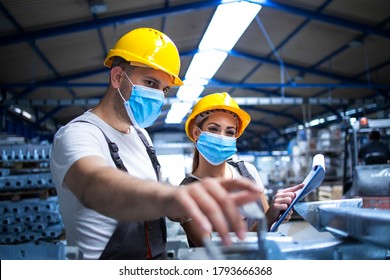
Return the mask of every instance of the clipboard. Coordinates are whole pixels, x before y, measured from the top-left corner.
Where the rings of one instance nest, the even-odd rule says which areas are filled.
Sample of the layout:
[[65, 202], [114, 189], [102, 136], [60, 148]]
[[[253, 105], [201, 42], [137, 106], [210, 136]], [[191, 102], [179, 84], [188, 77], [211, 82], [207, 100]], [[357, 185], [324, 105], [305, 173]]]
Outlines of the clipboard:
[[318, 154], [313, 157], [312, 169], [303, 182], [304, 187], [300, 190], [296, 192], [296, 197], [275, 223], [271, 227], [270, 231], [275, 232], [283, 221], [289, 212], [293, 209], [294, 205], [305, 197], [319, 186], [322, 182], [325, 176], [325, 164], [324, 157], [322, 154]]

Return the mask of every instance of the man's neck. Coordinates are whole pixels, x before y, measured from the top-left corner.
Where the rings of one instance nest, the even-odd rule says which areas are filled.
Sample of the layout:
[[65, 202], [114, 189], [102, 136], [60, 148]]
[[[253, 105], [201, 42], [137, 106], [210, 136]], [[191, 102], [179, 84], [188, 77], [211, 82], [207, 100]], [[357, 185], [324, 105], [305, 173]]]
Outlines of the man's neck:
[[113, 109], [114, 107], [112, 103], [112, 98], [108, 97], [108, 94], [105, 94], [105, 95], [96, 107], [94, 107], [91, 111], [91, 113], [95, 114], [109, 125], [115, 129], [123, 133], [129, 133], [129, 130], [130, 124], [126, 121], [121, 118], [120, 117], [118, 112], [117, 112]]

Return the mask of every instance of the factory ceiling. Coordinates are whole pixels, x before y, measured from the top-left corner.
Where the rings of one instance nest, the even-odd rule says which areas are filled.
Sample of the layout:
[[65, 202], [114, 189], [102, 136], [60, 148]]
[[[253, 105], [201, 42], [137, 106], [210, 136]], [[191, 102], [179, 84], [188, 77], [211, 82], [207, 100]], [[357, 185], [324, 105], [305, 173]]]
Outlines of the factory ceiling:
[[[298, 127], [347, 123], [350, 117], [389, 117], [390, 65], [390, 0], [300, 0], [292, 1], [275, 1], [247, 1], [262, 3], [262, 8], [232, 49], [223, 63], [200, 96], [216, 92], [227, 91], [238, 101], [239, 105], [251, 115], [252, 121], [239, 141], [241, 150], [272, 150], [285, 148], [289, 140], [295, 136]], [[13, 134], [30, 137], [51, 137], [59, 127], [95, 105], [103, 95], [108, 81], [108, 69], [103, 66], [105, 55], [119, 37], [131, 29], [139, 27], [152, 27], [162, 31], [172, 38], [180, 51], [182, 63], [179, 77], [183, 78], [213, 15], [221, 1], [169, 0], [126, 1], [122, 0], [38, 0], [1, 0], [0, 5], [0, 78], [2, 118], [2, 134]], [[177, 102], [177, 88], [173, 88], [169, 94], [161, 115], [148, 132], [183, 132], [186, 118], [179, 124], [165, 124], [165, 118], [172, 103]]]

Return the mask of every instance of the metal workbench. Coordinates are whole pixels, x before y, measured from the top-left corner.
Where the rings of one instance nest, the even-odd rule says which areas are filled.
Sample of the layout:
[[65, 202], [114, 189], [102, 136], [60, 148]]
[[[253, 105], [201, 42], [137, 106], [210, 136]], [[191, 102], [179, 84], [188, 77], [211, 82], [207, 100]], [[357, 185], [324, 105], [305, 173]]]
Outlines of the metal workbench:
[[[303, 219], [309, 232], [304, 238], [298, 239], [293, 235], [286, 234], [281, 226], [278, 232], [269, 232], [262, 230], [256, 233], [249, 233], [244, 241], [239, 240], [232, 235], [233, 245], [229, 246], [222, 245], [221, 240], [216, 234], [212, 236], [212, 241], [207, 243], [205, 247], [193, 248], [179, 248], [177, 254], [177, 259], [257, 259], [280, 260], [292, 259], [299, 260], [379, 260], [390, 259], [390, 210], [362, 208], [362, 198], [335, 200], [312, 202], [303, 202], [296, 204], [295, 209]], [[291, 222], [283, 225], [294, 224]]]

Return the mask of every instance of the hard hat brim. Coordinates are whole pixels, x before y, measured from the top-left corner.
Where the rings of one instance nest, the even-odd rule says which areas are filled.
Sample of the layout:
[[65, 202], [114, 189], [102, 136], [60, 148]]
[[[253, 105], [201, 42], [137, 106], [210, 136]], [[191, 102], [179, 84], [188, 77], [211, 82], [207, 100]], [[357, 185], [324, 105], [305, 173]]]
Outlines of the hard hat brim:
[[243, 110], [239, 108], [235, 108], [230, 106], [220, 105], [214, 105], [203, 108], [202, 112], [199, 112], [197, 115], [191, 116], [187, 119], [185, 126], [185, 130], [187, 135], [193, 143], [195, 141], [192, 136], [192, 129], [193, 125], [195, 125], [194, 121], [196, 117], [196, 116], [203, 112], [211, 110], [215, 110], [220, 109], [229, 111], [235, 113], [238, 117], [240, 124], [238, 131], [236, 136], [237, 138], [241, 136], [250, 122], [251, 118], [249, 114]]

